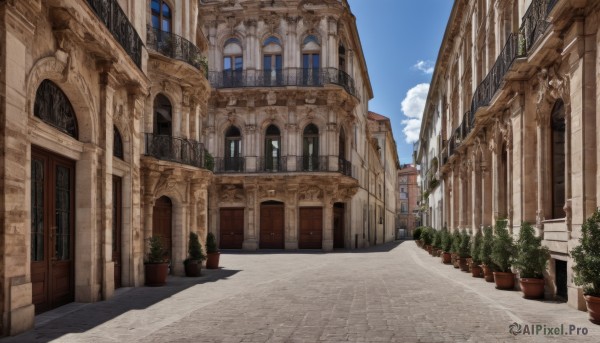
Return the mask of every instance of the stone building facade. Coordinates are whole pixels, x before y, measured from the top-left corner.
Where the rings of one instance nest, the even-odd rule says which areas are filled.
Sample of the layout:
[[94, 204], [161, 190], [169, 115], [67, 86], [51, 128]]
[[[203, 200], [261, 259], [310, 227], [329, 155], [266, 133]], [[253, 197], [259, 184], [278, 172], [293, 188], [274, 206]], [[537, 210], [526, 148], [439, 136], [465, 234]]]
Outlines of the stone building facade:
[[[441, 190], [443, 200], [432, 213], [441, 213], [441, 220], [434, 221], [438, 227], [442, 223], [453, 229], [465, 228], [476, 230], [500, 220], [507, 220], [511, 231], [517, 238], [521, 222], [532, 222], [552, 253], [547, 272], [546, 296], [567, 299], [572, 306], [585, 310], [581, 289], [572, 284], [572, 261], [568, 254], [578, 242], [582, 224], [599, 204], [598, 131], [598, 61], [600, 3], [559, 0], [496, 1], [465, 1], [455, 2], [441, 48], [425, 108], [420, 139], [419, 153], [421, 165], [431, 166], [439, 182], [434, 188]], [[422, 168], [423, 176], [427, 175], [428, 168]]]
[[397, 214], [397, 227], [400, 231], [398, 234], [399, 238], [411, 237], [415, 228], [421, 225], [419, 213], [420, 211], [419, 205], [421, 200], [421, 193], [418, 180], [419, 172], [415, 166], [410, 164], [403, 164], [398, 171], [397, 202], [396, 212]]
[[[387, 232], [378, 218], [383, 208], [383, 193], [374, 196], [370, 185], [383, 187], [383, 172], [377, 184], [370, 173], [371, 163], [378, 163], [369, 153], [368, 102], [373, 95], [354, 18], [346, 1], [329, 0], [317, 1], [280, 0], [276, 1], [233, 1], [201, 0], [200, 26], [208, 40], [209, 78], [213, 89], [209, 102], [208, 115], [202, 119], [207, 148], [215, 159], [215, 179], [210, 188], [209, 227], [217, 236], [221, 248], [244, 249], [313, 249], [356, 248], [388, 240], [393, 231]], [[382, 204], [376, 205], [373, 199], [380, 199]]]
[[207, 225], [207, 195], [212, 173], [204, 168], [204, 151], [200, 135], [210, 93], [200, 49], [208, 45], [197, 29], [198, 2], [178, 0], [76, 0], [0, 1], [0, 145], [3, 152], [0, 157], [0, 217], [3, 229], [0, 235], [0, 285], [1, 333], [9, 336], [33, 327], [34, 315], [72, 301], [91, 302], [110, 298], [116, 287], [144, 285], [145, 240], [152, 235], [162, 235], [166, 244], [174, 275], [182, 273], [189, 231], [205, 233]]

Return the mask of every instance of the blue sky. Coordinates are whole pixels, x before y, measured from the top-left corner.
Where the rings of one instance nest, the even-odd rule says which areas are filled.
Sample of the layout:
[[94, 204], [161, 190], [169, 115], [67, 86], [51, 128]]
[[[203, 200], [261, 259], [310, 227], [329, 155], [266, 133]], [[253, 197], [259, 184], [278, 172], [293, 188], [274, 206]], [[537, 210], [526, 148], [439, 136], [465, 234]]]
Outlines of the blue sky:
[[412, 163], [413, 144], [406, 141], [413, 142], [417, 139], [422, 112], [437, 55], [452, 6], [453, 0], [348, 0], [356, 19], [375, 97], [369, 103], [370, 110], [390, 117], [401, 163]]

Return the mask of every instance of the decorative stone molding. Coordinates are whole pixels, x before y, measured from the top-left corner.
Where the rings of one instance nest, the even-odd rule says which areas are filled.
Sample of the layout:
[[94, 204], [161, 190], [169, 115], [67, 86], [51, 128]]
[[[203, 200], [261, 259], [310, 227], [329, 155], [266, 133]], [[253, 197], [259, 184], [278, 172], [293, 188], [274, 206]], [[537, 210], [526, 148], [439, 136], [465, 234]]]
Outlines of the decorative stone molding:
[[271, 91], [266, 94], [265, 99], [268, 105], [271, 106], [275, 105], [277, 102], [277, 94], [273, 91]]
[[536, 113], [536, 121], [537, 125], [547, 125], [551, 110], [550, 106], [558, 99], [562, 99], [565, 106], [565, 113], [567, 117], [570, 115], [570, 80], [568, 76], [559, 72], [559, 65], [555, 64], [549, 68], [543, 68], [538, 72], [537, 77], [538, 81], [537, 88]]
[[230, 184], [225, 184], [227, 185], [222, 185], [220, 193], [220, 198], [221, 202], [236, 202], [245, 201], [244, 190], [240, 187]]
[[315, 186], [310, 186], [304, 189], [300, 190], [299, 189], [298, 195], [299, 193], [299, 200], [314, 201], [320, 200], [323, 198], [323, 194], [321, 189], [319, 187]]

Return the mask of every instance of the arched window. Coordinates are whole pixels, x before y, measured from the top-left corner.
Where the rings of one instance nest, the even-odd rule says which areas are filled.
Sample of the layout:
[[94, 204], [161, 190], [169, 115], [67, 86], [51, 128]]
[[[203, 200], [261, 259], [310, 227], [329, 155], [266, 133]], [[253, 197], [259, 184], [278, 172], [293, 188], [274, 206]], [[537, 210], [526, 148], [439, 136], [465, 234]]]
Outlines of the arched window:
[[345, 160], [346, 160], [346, 136], [344, 128], [342, 127], [340, 131], [339, 140], [339, 153], [338, 155], [340, 159]]
[[338, 51], [339, 61], [338, 66], [339, 70], [346, 72], [346, 50], [344, 46], [343, 45], [339, 45]]
[[566, 197], [565, 190], [565, 165], [566, 161], [565, 146], [565, 115], [564, 104], [562, 100], [558, 100], [553, 107], [551, 118], [551, 132], [552, 180], [552, 214], [552, 219], [565, 218], [565, 213], [563, 209]]
[[265, 136], [265, 170], [270, 171], [281, 171], [281, 138], [280, 131], [277, 126], [271, 125], [266, 129]]
[[113, 138], [113, 156], [114, 156], [123, 160], [124, 158], [124, 154], [122, 138], [118, 130], [115, 125], [113, 128], [114, 129]]
[[243, 171], [243, 161], [241, 155], [241, 134], [239, 129], [235, 126], [231, 126], [226, 132], [225, 137], [225, 150], [224, 163], [226, 171]]
[[305, 128], [303, 132], [303, 171], [313, 171], [319, 169], [319, 132], [317, 127], [313, 124], [308, 124]]
[[161, 135], [172, 136], [172, 107], [170, 102], [168, 98], [162, 94], [158, 94], [154, 101], [154, 134]]
[[243, 66], [243, 57], [242, 46], [240, 42], [237, 38], [229, 38], [225, 43], [223, 51], [223, 62], [224, 82], [226, 87], [241, 86]]
[[171, 32], [172, 28], [172, 13], [170, 8], [167, 3], [162, 0], [152, 0], [151, 3], [152, 27], [161, 31], [167, 32]]
[[319, 74], [320, 76], [320, 55], [321, 47], [317, 38], [313, 35], [309, 35], [304, 39], [302, 49], [302, 57], [303, 79], [303, 85], [321, 85]]
[[49, 80], [44, 80], [37, 89], [34, 107], [34, 115], [46, 123], [71, 136], [78, 139], [78, 128], [75, 113], [71, 104], [64, 92], [53, 82]]
[[267, 86], [272, 85], [282, 85], [282, 48], [280, 40], [277, 37], [271, 36], [264, 41], [263, 46], [263, 65], [265, 85]]

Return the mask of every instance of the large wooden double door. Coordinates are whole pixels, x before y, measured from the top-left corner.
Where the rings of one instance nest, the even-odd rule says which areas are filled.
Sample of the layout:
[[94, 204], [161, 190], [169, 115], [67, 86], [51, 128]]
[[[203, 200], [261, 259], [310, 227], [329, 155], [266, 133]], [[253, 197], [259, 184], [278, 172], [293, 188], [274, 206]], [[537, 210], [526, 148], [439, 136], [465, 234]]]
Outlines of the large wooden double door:
[[323, 229], [323, 207], [301, 207], [299, 210], [299, 236], [298, 247], [301, 249], [322, 249]]
[[31, 265], [32, 299], [37, 314], [65, 304], [74, 301], [74, 240], [75, 182], [75, 162], [42, 149], [33, 147], [31, 157]]
[[260, 215], [260, 243], [259, 245], [261, 249], [284, 249], [284, 204], [276, 202], [269, 202], [261, 204]]
[[165, 251], [164, 258], [172, 262], [172, 202], [168, 197], [164, 196], [156, 200], [153, 209], [153, 222], [152, 233], [153, 237], [160, 237]]
[[242, 249], [244, 238], [244, 208], [220, 208], [220, 249]]

